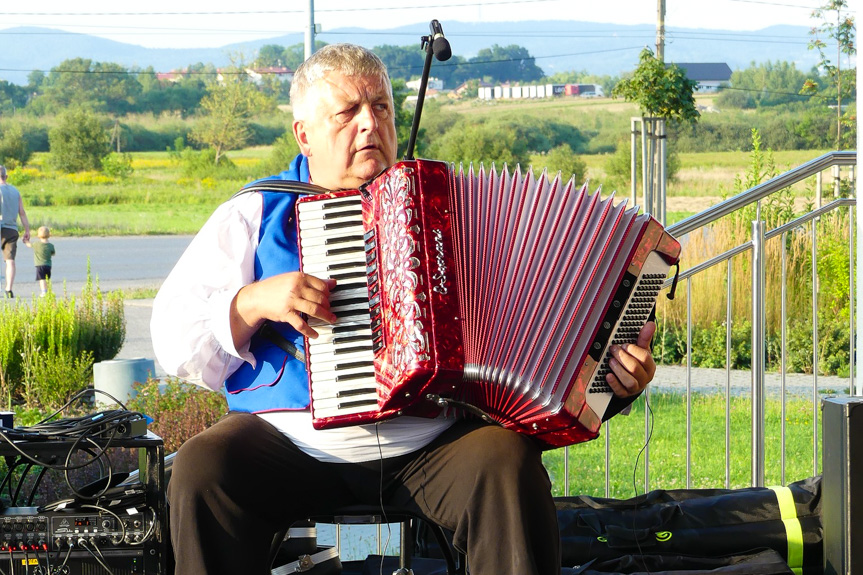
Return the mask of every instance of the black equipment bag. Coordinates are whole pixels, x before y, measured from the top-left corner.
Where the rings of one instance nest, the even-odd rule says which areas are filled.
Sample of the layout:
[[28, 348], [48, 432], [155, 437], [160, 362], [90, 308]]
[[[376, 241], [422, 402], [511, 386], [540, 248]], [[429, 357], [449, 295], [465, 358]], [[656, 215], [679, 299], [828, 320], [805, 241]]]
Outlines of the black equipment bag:
[[782, 487], [772, 488], [658, 490], [627, 500], [585, 497], [555, 497], [561, 540], [563, 566], [583, 565], [592, 560], [602, 561], [629, 555], [678, 554], [714, 557], [744, 553], [752, 549], [765, 548], [777, 551], [796, 574], [813, 575], [822, 571], [823, 541], [820, 508], [820, 475]]
[[603, 561], [592, 561], [580, 567], [562, 570], [562, 575], [703, 575], [707, 574], [728, 575], [790, 575], [794, 573], [779, 554], [771, 549], [762, 549], [743, 554], [717, 557], [699, 557], [683, 555], [630, 555]]

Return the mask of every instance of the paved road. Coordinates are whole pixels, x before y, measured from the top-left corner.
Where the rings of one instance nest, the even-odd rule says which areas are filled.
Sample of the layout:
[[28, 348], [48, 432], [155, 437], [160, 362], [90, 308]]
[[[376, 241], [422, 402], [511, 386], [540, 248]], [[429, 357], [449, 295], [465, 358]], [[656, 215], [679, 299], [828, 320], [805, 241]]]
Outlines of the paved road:
[[[89, 257], [93, 277], [98, 279], [102, 290], [141, 287], [159, 287], [190, 241], [192, 236], [144, 236], [140, 237], [64, 238], [56, 239], [57, 253], [54, 264], [54, 283], [59, 287], [64, 280], [70, 293], [79, 293], [86, 278], [87, 262]], [[152, 299], [126, 300], [125, 311], [127, 323], [126, 341], [118, 356], [119, 359], [154, 358], [149, 328], [152, 305]], [[704, 392], [724, 392], [728, 377], [723, 369], [693, 368], [691, 372], [691, 389]], [[29, 251], [26, 247], [19, 246], [18, 267], [15, 290], [17, 297], [29, 297], [39, 289], [34, 281]], [[683, 392], [687, 389], [687, 371], [685, 367], [660, 366], [653, 384], [654, 389]], [[815, 383], [812, 375], [788, 374], [785, 384], [789, 392], [798, 395], [812, 395]], [[849, 380], [845, 378], [818, 376], [817, 387], [823, 392], [848, 393]], [[747, 371], [733, 371], [730, 375], [730, 385], [733, 395], [747, 395], [750, 391], [751, 374]], [[766, 381], [767, 393], [778, 393], [781, 383], [778, 374], [767, 374]], [[156, 362], [156, 376], [165, 377], [165, 370]]]

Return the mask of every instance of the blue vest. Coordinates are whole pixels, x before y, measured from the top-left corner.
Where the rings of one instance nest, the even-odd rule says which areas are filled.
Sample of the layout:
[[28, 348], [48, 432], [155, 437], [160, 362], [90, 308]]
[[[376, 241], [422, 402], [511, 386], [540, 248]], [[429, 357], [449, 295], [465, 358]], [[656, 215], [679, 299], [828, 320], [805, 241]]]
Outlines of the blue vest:
[[[310, 403], [308, 378], [304, 363], [296, 359], [268, 340], [257, 334], [251, 338], [250, 349], [256, 360], [256, 368], [244, 362], [238, 370], [228, 377], [224, 384], [228, 406], [232, 411], [255, 412], [307, 409]], [[294, 210], [298, 194], [262, 191], [263, 212], [254, 264], [254, 277], [256, 281], [287, 272], [299, 270], [298, 245]], [[257, 183], [270, 179], [309, 182], [308, 160], [300, 154], [292, 162], [289, 169], [275, 176], [252, 182]], [[288, 324], [271, 322], [271, 326], [300, 350], [304, 349], [303, 336]]]

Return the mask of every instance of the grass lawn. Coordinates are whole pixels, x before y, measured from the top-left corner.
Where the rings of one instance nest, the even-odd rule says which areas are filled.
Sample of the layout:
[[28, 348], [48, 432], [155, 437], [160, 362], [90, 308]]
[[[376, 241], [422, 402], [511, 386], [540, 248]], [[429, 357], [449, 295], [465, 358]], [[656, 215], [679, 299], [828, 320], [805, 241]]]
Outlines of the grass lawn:
[[[555, 496], [578, 495], [605, 496], [605, 454], [606, 440], [610, 442], [610, 497], [628, 498], [644, 492], [644, 456], [641, 452], [645, 442], [645, 402], [643, 397], [634, 402], [631, 415], [613, 417], [596, 440], [569, 447], [568, 482], [564, 469], [564, 449], [546, 452], [543, 459], [553, 481]], [[683, 394], [653, 392], [650, 396], [652, 431], [649, 443], [651, 489], [679, 489], [687, 487], [686, 424], [687, 403]], [[726, 401], [724, 395], [694, 393], [690, 405], [691, 426], [690, 487], [695, 488], [725, 488], [725, 417]], [[794, 397], [786, 401], [786, 483], [813, 476], [813, 413], [811, 399]], [[730, 487], [735, 488], [749, 486], [751, 471], [751, 405], [748, 397], [732, 397], [730, 405]], [[780, 451], [781, 404], [778, 399], [768, 399], [766, 409], [766, 485], [781, 485]], [[567, 482], [569, 493], [563, 491]]]

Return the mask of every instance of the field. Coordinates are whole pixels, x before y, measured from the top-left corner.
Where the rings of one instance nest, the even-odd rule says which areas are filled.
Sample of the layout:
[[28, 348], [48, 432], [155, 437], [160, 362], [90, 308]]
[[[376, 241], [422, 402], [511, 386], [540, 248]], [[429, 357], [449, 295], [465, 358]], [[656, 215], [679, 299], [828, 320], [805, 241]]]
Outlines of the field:
[[[28, 215], [33, 225], [49, 225], [58, 236], [184, 234], [194, 234], [216, 207], [249, 181], [270, 174], [262, 167], [271, 152], [266, 146], [232, 152], [228, 155], [236, 165], [236, 170], [221, 177], [191, 178], [184, 176], [180, 165], [166, 152], [133, 153], [133, 176], [123, 180], [83, 175], [62, 176], [39, 172], [36, 177], [18, 185], [23, 194]], [[668, 184], [667, 209], [670, 223], [710, 207], [733, 193], [734, 178], [746, 171], [748, 160], [747, 152], [702, 153], [679, 154], [681, 167], [676, 180]], [[607, 177], [604, 166], [608, 159], [608, 155], [582, 155], [591, 187], [599, 187]], [[815, 158], [824, 151], [774, 152], [777, 167], [782, 171]], [[794, 192], [801, 197], [811, 197], [811, 190], [802, 188]], [[43, 159], [37, 153], [33, 165], [38, 169]], [[629, 197], [629, 190], [617, 190], [618, 197]], [[604, 185], [603, 196], [613, 191]], [[824, 186], [831, 185], [827, 176]]]

